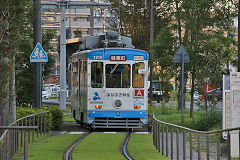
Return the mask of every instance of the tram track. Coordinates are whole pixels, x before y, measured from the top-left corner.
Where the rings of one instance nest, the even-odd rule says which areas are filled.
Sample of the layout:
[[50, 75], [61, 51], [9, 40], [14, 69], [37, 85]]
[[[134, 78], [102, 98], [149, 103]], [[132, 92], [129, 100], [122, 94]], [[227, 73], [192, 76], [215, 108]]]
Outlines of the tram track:
[[134, 160], [130, 155], [127, 150], [127, 146], [130, 138], [131, 136], [131, 132], [128, 132], [126, 135], [126, 136], [123, 143], [121, 147], [121, 152], [124, 157], [128, 160]]
[[73, 150], [76, 146], [77, 145], [90, 134], [93, 132], [86, 132], [88, 133], [84, 133], [83, 136], [82, 136], [76, 141], [65, 151], [63, 160], [72, 160], [72, 152]]
[[[63, 158], [63, 160], [72, 160], [72, 153], [75, 147], [90, 134], [93, 132], [91, 131], [85, 133], [77, 140], [69, 147], [68, 148], [65, 152]], [[131, 136], [132, 132], [130, 131], [131, 132], [127, 132], [122, 144], [121, 145], [121, 150], [120, 150], [122, 155], [128, 160], [134, 160], [130, 155], [127, 150], [127, 146]]]

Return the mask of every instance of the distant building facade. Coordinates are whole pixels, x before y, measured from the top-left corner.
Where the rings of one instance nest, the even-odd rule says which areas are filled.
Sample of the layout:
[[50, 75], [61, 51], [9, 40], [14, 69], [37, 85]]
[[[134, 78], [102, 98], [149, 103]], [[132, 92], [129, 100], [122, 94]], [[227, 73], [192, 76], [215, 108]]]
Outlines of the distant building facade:
[[[67, 36], [66, 34], [67, 39], [76, 38], [80, 38], [88, 36], [96, 35], [101, 34], [109, 30], [109, 25], [106, 21], [107, 13], [109, 17], [109, 15], [107, 11], [107, 9], [102, 9], [95, 7], [80, 7], [82, 8], [66, 9], [66, 28]], [[43, 83], [48, 84], [59, 84], [60, 70], [60, 55], [58, 49], [61, 25], [61, 11], [60, 9], [58, 10], [43, 10], [42, 13], [42, 29], [45, 30], [54, 30], [58, 31], [56, 37], [51, 41], [54, 45], [54, 49], [50, 52], [48, 54], [54, 55], [56, 63], [55, 64], [53, 69], [54, 71], [50, 77]], [[96, 0], [67, 0], [65, 1], [80, 2], [100, 2], [102, 1]], [[60, 0], [41, 0], [44, 1], [62, 1]]]

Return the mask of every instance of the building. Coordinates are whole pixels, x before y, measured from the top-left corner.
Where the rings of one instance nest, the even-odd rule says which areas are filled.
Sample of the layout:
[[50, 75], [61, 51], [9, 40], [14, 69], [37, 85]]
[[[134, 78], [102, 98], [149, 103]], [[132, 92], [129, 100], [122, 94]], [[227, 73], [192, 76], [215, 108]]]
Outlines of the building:
[[[66, 9], [66, 28], [67, 36], [66, 34], [67, 39], [74, 39], [78, 38], [78, 41], [81, 41], [81, 38], [88, 36], [97, 35], [109, 31], [109, 26], [110, 26], [107, 22], [107, 18], [110, 18], [109, 13], [107, 9], [96, 7], [80, 7], [82, 8], [77, 7], [79, 8], [70, 9]], [[60, 57], [58, 48], [59, 42], [61, 23], [61, 10], [59, 9], [56, 10], [52, 9], [43, 9], [42, 14], [42, 29], [45, 30], [56, 30], [57, 34], [55, 38], [54, 38], [52, 42], [54, 45], [54, 49], [49, 53], [48, 54], [54, 55], [56, 62], [55, 66], [54, 67], [54, 71], [50, 77], [43, 83], [48, 84], [59, 84], [60, 66]], [[99, 0], [84, 0], [84, 2], [99, 2]], [[67, 0], [65, 1], [76, 2], [83, 2], [80, 0]], [[59, 0], [41, 0], [44, 1], [61, 1]]]

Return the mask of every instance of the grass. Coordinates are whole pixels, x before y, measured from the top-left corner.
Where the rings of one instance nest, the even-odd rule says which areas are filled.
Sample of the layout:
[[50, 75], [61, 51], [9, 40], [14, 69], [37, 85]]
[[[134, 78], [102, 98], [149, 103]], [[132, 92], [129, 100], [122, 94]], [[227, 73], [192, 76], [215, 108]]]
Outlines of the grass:
[[81, 135], [73, 135], [67, 134], [65, 135], [57, 135], [51, 138], [45, 140], [40, 143], [35, 145], [31, 145], [29, 148], [29, 152], [28, 157], [29, 160], [62, 160], [65, 151], [72, 143], [78, 139]]
[[87, 160], [124, 160], [125, 158], [121, 155], [120, 148], [122, 142], [125, 136], [126, 135], [121, 133], [111, 134], [98, 133], [95, 133], [91, 134], [83, 140], [80, 144], [76, 146], [72, 155], [74, 160], [78, 160], [82, 159]]
[[153, 144], [152, 135], [150, 134], [132, 134], [130, 140], [128, 144], [128, 151], [132, 157], [133, 159], [142, 160], [169, 160], [171, 159], [164, 156], [154, 148]]
[[[32, 140], [32, 132], [30, 138], [31, 138], [30, 141], [29, 148], [48, 138], [52, 137], [51, 136], [50, 134], [45, 134], [39, 135], [39, 138], [38, 139], [36, 138], [37, 134], [35, 131], [35, 138], [33, 143]], [[16, 154], [15, 153], [12, 159], [13, 160], [19, 160], [21, 156], [22, 157], [24, 155], [24, 143], [23, 145], [23, 147], [20, 146], [21, 145], [20, 134], [19, 132], [19, 144], [20, 147]], [[24, 142], [24, 139], [23, 140], [23, 144]], [[24, 138], [24, 136], [23, 134], [23, 138]]]
[[155, 117], [159, 120], [161, 121], [170, 123], [178, 125], [183, 126], [190, 128], [194, 128], [193, 123], [196, 120], [201, 116], [201, 112], [199, 111], [194, 111], [193, 116], [193, 118], [190, 118], [190, 111], [186, 109], [184, 110], [183, 115], [184, 120], [184, 124], [181, 123], [181, 110], [177, 110], [176, 107], [177, 106], [168, 106], [167, 108], [163, 102], [162, 105], [157, 107], [158, 106], [149, 106], [150, 113], [152, 113], [152, 110], [154, 110]]

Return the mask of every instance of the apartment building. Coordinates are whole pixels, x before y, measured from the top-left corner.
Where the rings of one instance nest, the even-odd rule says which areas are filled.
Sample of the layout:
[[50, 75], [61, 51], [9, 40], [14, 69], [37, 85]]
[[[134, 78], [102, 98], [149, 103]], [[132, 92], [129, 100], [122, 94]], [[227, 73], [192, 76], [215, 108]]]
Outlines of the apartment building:
[[[81, 38], [88, 36], [96, 35], [101, 34], [107, 31], [109, 31], [109, 25], [106, 20], [106, 17], [109, 17], [109, 14], [106, 9], [101, 8], [97, 7], [77, 7], [79, 8], [68, 9], [67, 7], [66, 12], [66, 25], [67, 39], [78, 38], [77, 40], [81, 40]], [[43, 9], [42, 14], [42, 29], [45, 30], [56, 30], [57, 34], [55, 38], [54, 38], [52, 42], [54, 45], [54, 49], [49, 53], [47, 54], [51, 54], [55, 56], [56, 63], [54, 67], [54, 73], [43, 83], [48, 84], [59, 84], [60, 70], [60, 57], [58, 49], [59, 40], [61, 25], [61, 10], [59, 9], [51, 10]], [[102, 1], [96, 0], [84, 0], [84, 2], [95, 2], [97, 3]], [[66, 0], [64, 1], [77, 2], [83, 2], [80, 0]], [[51, 1], [49, 2], [58, 1], [62, 1], [60, 0], [41, 0], [44, 1]]]

